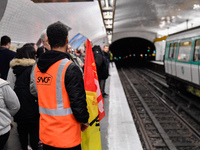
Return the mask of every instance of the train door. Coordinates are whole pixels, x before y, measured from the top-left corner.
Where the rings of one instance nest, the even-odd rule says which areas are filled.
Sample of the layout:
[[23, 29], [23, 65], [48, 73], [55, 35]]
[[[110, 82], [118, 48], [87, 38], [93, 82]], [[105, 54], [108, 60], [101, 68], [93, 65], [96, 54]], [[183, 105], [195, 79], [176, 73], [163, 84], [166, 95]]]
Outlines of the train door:
[[176, 64], [176, 68], [177, 76], [178, 77], [181, 79], [191, 82], [191, 71], [190, 67], [191, 69], [190, 59], [192, 47], [192, 41], [190, 40], [183, 40], [185, 41], [180, 41], [179, 45], [178, 56]]
[[173, 52], [171, 58], [171, 72], [172, 70], [171, 74], [175, 76], [176, 76], [176, 60], [175, 62], [176, 57], [177, 43], [177, 42], [173, 44]]
[[169, 47], [170, 43], [167, 42], [166, 45], [165, 49], [165, 53], [164, 58], [165, 56], [164, 61], [165, 72], [169, 74], [169, 57], [168, 59], [169, 53]]
[[173, 57], [174, 49], [173, 45], [175, 44], [171, 43], [170, 43], [169, 47], [168, 60], [168, 68], [169, 74], [173, 75], [172, 74], [173, 70], [172, 68], [173, 62]]
[[192, 82], [196, 84], [200, 84], [199, 81], [200, 81], [199, 76], [200, 74], [199, 73], [200, 69], [199, 64], [200, 66], [199, 57], [198, 59], [199, 55], [200, 43], [200, 39], [196, 39], [194, 43], [193, 54], [191, 66], [192, 78]]

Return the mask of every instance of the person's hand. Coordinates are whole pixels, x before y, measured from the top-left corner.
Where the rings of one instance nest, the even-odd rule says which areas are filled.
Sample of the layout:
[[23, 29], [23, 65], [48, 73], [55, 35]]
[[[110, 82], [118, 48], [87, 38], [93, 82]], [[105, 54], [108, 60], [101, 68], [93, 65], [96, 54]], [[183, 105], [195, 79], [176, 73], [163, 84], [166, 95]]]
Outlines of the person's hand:
[[89, 127], [89, 123], [81, 123], [81, 131], [83, 132]]
[[84, 64], [81, 64], [80, 67], [83, 68]]

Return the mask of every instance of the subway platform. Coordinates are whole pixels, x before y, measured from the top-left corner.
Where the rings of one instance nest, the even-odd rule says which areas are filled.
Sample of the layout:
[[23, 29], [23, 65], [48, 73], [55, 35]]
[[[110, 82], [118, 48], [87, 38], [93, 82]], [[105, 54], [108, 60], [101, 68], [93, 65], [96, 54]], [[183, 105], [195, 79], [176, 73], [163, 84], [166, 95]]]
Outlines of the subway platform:
[[157, 72], [163, 75], [165, 75], [165, 70], [164, 61], [149, 61], [146, 67], [149, 69], [150, 69], [155, 72]]
[[[112, 68], [112, 66], [110, 66], [110, 72], [109, 70], [110, 75], [106, 82], [105, 92], [109, 95], [104, 98], [104, 101], [105, 105], [104, 105], [106, 116], [101, 120], [100, 125], [101, 136], [102, 150], [130, 150], [134, 149], [137, 150], [141, 150], [143, 149], [136, 129], [130, 110], [120, 79], [115, 65], [114, 63]], [[16, 127], [17, 126], [14, 122], [14, 126], [11, 130], [10, 136], [4, 149], [5, 150], [20, 150], [20, 144]], [[42, 147], [40, 147], [39, 150], [42, 150]]]

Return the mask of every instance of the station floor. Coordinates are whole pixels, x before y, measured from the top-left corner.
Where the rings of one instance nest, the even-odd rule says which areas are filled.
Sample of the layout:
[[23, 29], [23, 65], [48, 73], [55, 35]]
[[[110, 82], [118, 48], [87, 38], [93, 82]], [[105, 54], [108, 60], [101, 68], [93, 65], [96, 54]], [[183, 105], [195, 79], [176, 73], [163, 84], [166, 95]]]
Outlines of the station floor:
[[[102, 150], [141, 150], [143, 149], [133, 120], [123, 88], [116, 68], [115, 64], [113, 64], [113, 68], [111, 64], [109, 72], [110, 76], [106, 81], [105, 93], [110, 94], [104, 98], [104, 107], [106, 115], [101, 121], [100, 124], [101, 138]], [[20, 150], [20, 144], [17, 131], [16, 128], [17, 126], [14, 122], [14, 126], [11, 130], [10, 136], [8, 140], [4, 149], [5, 150]], [[41, 146], [38, 150], [42, 150]]]
[[[114, 63], [113, 68], [111, 64], [110, 66], [109, 73], [110, 75], [106, 82], [106, 87], [105, 91], [109, 93], [108, 97], [104, 99], [105, 105], [104, 104], [106, 115], [106, 116], [100, 123], [102, 143], [102, 150], [141, 150], [143, 149], [136, 129], [130, 110], [120, 79], [115, 65]], [[106, 138], [106, 142], [102, 140], [104, 139], [102, 138]]]

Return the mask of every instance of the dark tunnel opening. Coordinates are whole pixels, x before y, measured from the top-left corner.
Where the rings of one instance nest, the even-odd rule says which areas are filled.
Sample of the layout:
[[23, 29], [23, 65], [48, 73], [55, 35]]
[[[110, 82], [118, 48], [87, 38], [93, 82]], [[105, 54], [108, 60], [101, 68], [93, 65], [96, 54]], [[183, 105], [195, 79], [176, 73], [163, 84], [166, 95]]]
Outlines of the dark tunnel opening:
[[117, 66], [118, 67], [123, 66], [121, 67], [128, 66], [146, 66], [148, 61], [153, 60], [155, 60], [156, 51], [155, 47], [153, 43], [147, 40], [142, 38], [138, 38], [134, 37], [135, 38], [130, 37], [132, 38], [126, 38], [120, 39], [114, 42], [110, 45], [110, 50], [113, 54], [113, 57], [115, 62]]

